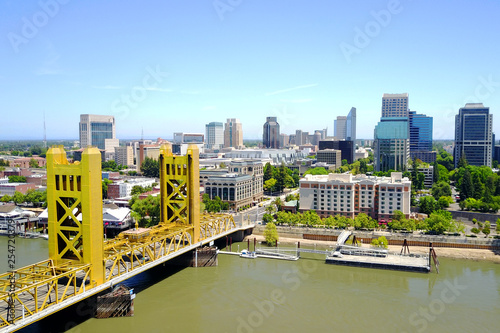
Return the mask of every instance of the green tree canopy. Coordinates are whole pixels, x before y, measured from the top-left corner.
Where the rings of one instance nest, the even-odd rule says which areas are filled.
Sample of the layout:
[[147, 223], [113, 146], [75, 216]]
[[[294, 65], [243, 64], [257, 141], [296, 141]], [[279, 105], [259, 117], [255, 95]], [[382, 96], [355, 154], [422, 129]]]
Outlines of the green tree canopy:
[[140, 169], [141, 169], [142, 174], [146, 177], [157, 178], [159, 178], [159, 171], [160, 169], [158, 160], [147, 157], [146, 157], [143, 162]]

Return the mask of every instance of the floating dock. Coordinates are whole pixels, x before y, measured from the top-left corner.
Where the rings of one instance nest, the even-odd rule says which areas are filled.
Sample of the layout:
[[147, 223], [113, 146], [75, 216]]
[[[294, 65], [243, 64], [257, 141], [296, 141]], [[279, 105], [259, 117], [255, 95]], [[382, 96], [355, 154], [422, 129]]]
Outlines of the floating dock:
[[342, 257], [332, 256], [327, 256], [326, 263], [333, 264], [351, 266], [373, 268], [395, 270], [421, 272], [430, 272], [429, 258], [425, 257], [408, 256], [389, 254], [385, 257], [368, 256], [358, 255], [343, 255]]

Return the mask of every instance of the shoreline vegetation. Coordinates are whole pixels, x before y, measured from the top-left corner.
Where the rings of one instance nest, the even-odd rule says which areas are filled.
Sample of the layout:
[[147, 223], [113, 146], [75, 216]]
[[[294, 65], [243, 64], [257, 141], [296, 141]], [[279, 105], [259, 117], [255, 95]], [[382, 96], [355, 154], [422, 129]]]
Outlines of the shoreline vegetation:
[[[500, 264], [500, 255], [495, 253], [493, 250], [470, 249], [462, 248], [454, 248], [434, 247], [438, 258], [442, 257], [454, 259], [464, 259], [478, 261], [489, 261], [495, 263]], [[280, 237], [279, 242], [280, 245], [291, 245], [296, 246], [296, 243], [299, 242], [304, 245], [313, 245], [315, 244], [325, 248], [336, 246], [336, 241], [325, 241], [311, 240], [298, 238]], [[429, 248], [421, 246], [410, 246], [410, 253], [421, 254], [429, 254]], [[244, 241], [245, 243], [250, 238], [250, 245], [253, 246], [253, 239], [256, 238], [257, 242], [265, 242], [264, 236], [255, 234], [245, 236]], [[395, 245], [389, 245], [388, 248], [389, 252], [394, 252], [399, 253], [403, 247]], [[367, 247], [370, 245], [364, 243], [362, 246]]]

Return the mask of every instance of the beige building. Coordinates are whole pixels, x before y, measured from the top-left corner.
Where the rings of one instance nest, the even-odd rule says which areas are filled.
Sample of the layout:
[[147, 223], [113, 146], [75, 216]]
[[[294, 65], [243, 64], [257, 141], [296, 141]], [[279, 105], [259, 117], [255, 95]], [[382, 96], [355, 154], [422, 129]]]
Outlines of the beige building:
[[143, 161], [144, 161], [146, 157], [158, 160], [160, 153], [160, 144], [152, 144], [150, 145], [140, 144], [137, 150], [136, 155], [137, 156], [136, 165], [137, 171], [139, 171]]
[[232, 147], [239, 148], [243, 147], [243, 138], [242, 125], [239, 119], [229, 118], [225, 124], [224, 133], [224, 148]]
[[411, 181], [407, 178], [403, 178], [401, 172], [393, 172], [390, 177], [379, 177], [362, 175], [342, 174], [316, 175], [306, 175], [300, 182], [300, 211], [314, 210], [322, 217], [337, 215], [353, 218], [360, 213], [364, 213], [380, 221], [390, 219], [396, 210], [403, 212], [408, 219], [410, 215], [411, 195]]
[[341, 152], [340, 150], [330, 149], [325, 149], [323, 150], [319, 150], [317, 153], [317, 162], [322, 163], [326, 163], [331, 165], [335, 165], [335, 169], [341, 166]]
[[115, 162], [119, 165], [129, 166], [133, 166], [134, 164], [134, 154], [133, 147], [131, 146], [123, 146], [119, 147], [115, 147]]

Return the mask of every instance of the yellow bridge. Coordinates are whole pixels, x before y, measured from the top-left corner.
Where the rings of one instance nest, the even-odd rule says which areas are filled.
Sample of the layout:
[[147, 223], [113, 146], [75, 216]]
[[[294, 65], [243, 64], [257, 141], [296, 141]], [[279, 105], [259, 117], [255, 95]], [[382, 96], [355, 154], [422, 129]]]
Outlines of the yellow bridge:
[[[98, 148], [87, 148], [82, 155], [82, 162], [68, 163], [63, 147], [52, 147], [47, 153], [47, 203], [48, 207], [49, 259], [41, 262], [0, 275], [0, 332], [9, 332], [17, 330], [84, 299], [179, 255], [193, 250], [212, 241], [238, 231], [248, 229], [251, 225], [236, 224], [231, 215], [215, 214], [200, 214], [199, 185], [199, 152], [197, 146], [191, 144], [185, 156], [173, 155], [170, 144], [161, 146], [160, 156], [161, 222], [152, 228], [137, 228], [123, 232], [114, 239], [104, 240], [101, 182], [101, 156]], [[76, 217], [81, 215], [81, 221]]]

